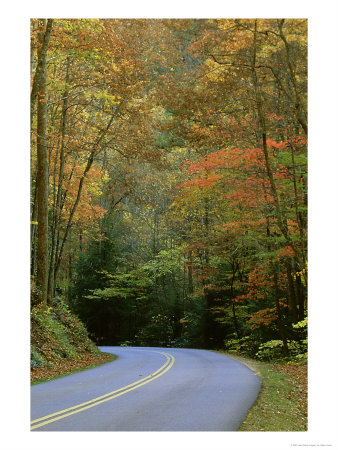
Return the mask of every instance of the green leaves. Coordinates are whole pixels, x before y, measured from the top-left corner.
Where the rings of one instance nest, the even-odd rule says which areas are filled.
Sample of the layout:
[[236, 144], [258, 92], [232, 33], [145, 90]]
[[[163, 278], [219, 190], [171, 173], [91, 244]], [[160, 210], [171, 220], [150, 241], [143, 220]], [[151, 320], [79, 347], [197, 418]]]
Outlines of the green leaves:
[[152, 281], [148, 278], [146, 273], [139, 269], [137, 269], [128, 273], [110, 274], [104, 271], [105, 276], [107, 277], [109, 286], [103, 289], [99, 289], [93, 290], [91, 295], [86, 295], [85, 298], [89, 300], [97, 299], [110, 300], [125, 300], [129, 298], [134, 298], [138, 299], [145, 298], [145, 295], [152, 285]]
[[155, 279], [158, 277], [160, 277], [172, 274], [179, 273], [182, 268], [183, 263], [187, 261], [182, 255], [183, 250], [186, 246], [180, 246], [169, 250], [162, 250], [149, 262], [143, 266], [143, 270], [149, 273], [149, 275]]

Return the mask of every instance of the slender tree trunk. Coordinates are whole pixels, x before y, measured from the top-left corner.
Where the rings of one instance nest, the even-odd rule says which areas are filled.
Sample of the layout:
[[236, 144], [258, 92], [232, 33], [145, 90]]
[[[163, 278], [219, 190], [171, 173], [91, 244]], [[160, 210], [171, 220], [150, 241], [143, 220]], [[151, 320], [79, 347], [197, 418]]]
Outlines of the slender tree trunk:
[[65, 153], [65, 142], [67, 126], [68, 98], [69, 86], [70, 59], [68, 56], [67, 62], [64, 97], [65, 99], [63, 103], [62, 113], [61, 136], [60, 161], [58, 179], [58, 186], [56, 200], [54, 207], [54, 218], [52, 232], [52, 239], [48, 286], [48, 297], [49, 301], [54, 295], [55, 291], [55, 268], [57, 245], [57, 237], [59, 226], [61, 213], [62, 191], [64, 173]]
[[237, 269], [237, 268], [234, 262], [232, 265], [232, 275], [230, 289], [231, 304], [232, 308], [233, 321], [236, 334], [238, 339], [241, 339], [241, 334], [237, 318], [236, 313], [235, 303], [233, 299], [234, 297], [234, 291], [233, 286]]
[[256, 105], [261, 137], [266, 170], [276, 211], [277, 224], [287, 243], [293, 250], [300, 269], [304, 268], [306, 263], [294, 242], [291, 238], [285, 216], [283, 215], [277, 190], [275, 182], [267, 144], [267, 135], [265, 119], [263, 109], [263, 102], [256, 71], [256, 51], [257, 41], [257, 19], [255, 22], [255, 28], [253, 48], [253, 54], [251, 66], [252, 80], [254, 88]]
[[[302, 258], [304, 262], [307, 260], [306, 249], [305, 250], [306, 244], [306, 239], [305, 235], [306, 227], [306, 220], [304, 220], [303, 215], [301, 211], [299, 211], [300, 198], [300, 194], [299, 190], [297, 186], [296, 171], [294, 153], [294, 148], [292, 144], [290, 138], [290, 144], [292, 160], [292, 174], [294, 190], [295, 200], [295, 206], [296, 218], [298, 225], [300, 236], [300, 242], [301, 248]], [[306, 200], [302, 202], [306, 206]]]
[[305, 301], [303, 287], [301, 279], [302, 278], [298, 275], [296, 275], [296, 283], [298, 300], [299, 308], [299, 319], [300, 321], [304, 319], [305, 317]]
[[[214, 326], [214, 322], [212, 316], [211, 310], [212, 306], [212, 300], [210, 292], [204, 289], [204, 293], [206, 302], [205, 321], [205, 331], [204, 336], [206, 348], [212, 348], [212, 338], [213, 338], [211, 330], [212, 330]], [[209, 243], [210, 220], [209, 215], [209, 200], [207, 197], [204, 202], [204, 214], [203, 218], [204, 222], [205, 249], [204, 250], [205, 267], [208, 271], [209, 268], [210, 256], [208, 247]], [[208, 279], [203, 279], [203, 285], [209, 284]]]
[[47, 66], [46, 62], [47, 56], [47, 50], [52, 28], [52, 19], [48, 19], [43, 39], [43, 44], [39, 52], [38, 67], [40, 68], [37, 80], [38, 92], [37, 96], [38, 100], [37, 115], [37, 188], [38, 220], [37, 271], [36, 284], [40, 291], [39, 296], [39, 302], [46, 306], [47, 302], [48, 270], [48, 191], [49, 175], [47, 151], [48, 153], [47, 140], [47, 95], [46, 90]]
[[154, 221], [152, 242], [153, 252], [153, 256], [156, 256], [157, 254], [157, 241], [158, 223], [158, 218], [156, 210], [154, 212]]
[[[191, 249], [188, 252], [188, 261], [187, 265], [188, 277], [188, 284], [187, 289], [188, 295], [192, 295], [194, 291], [193, 274], [193, 253]], [[187, 223], [189, 236], [189, 242], [191, 245], [192, 224], [191, 226], [192, 219], [192, 215], [190, 210], [189, 208], [187, 220], [189, 222]], [[190, 147], [188, 153], [190, 157]]]
[[[36, 261], [37, 233], [38, 208], [37, 205], [37, 186], [35, 183], [34, 194], [33, 203], [31, 209], [31, 276], [34, 277], [36, 265]], [[32, 191], [33, 187], [31, 184], [31, 189]]]
[[[31, 208], [31, 275], [33, 278], [35, 271], [35, 264], [36, 242], [37, 230], [35, 222], [37, 222], [37, 196], [36, 175], [31, 170], [31, 194], [34, 188], [34, 197], [33, 202]], [[34, 71], [34, 67], [36, 59], [37, 42], [36, 38], [31, 40], [30, 66], [30, 72], [33, 85], [34, 76], [33, 75]], [[33, 27], [32, 32], [35, 34], [38, 28], [38, 22], [36, 19], [32, 19], [31, 22]], [[31, 124], [32, 126], [33, 109], [31, 115]], [[34, 102], [37, 95], [34, 92]], [[32, 166], [32, 151], [31, 153], [31, 168]], [[33, 185], [35, 181], [35, 186]]]
[[233, 321], [236, 334], [238, 339], [241, 339], [241, 333], [239, 327], [238, 321], [237, 319], [235, 307], [235, 304], [232, 300], [232, 307]]
[[192, 250], [189, 250], [188, 255], [188, 261], [187, 265], [188, 275], [188, 293], [189, 295], [193, 294], [194, 290], [193, 281], [193, 263]]
[[92, 151], [89, 158], [84, 172], [80, 180], [76, 199], [70, 214], [66, 228], [65, 233], [62, 240], [60, 249], [56, 260], [54, 277], [56, 279], [60, 264], [65, 244], [72, 225], [73, 217], [79, 203], [82, 191], [84, 180], [86, 175], [90, 169], [92, 165], [94, 158], [94, 151]]
[[277, 268], [274, 268], [274, 278], [275, 296], [275, 300], [277, 315], [277, 320], [278, 328], [281, 339], [283, 343], [283, 351], [285, 356], [288, 357], [289, 355], [289, 351], [283, 323], [282, 314], [279, 299], [278, 277], [278, 275]]
[[295, 107], [296, 117], [298, 121], [306, 135], [308, 134], [308, 130], [307, 121], [306, 117], [304, 113], [304, 109], [302, 104], [298, 90], [296, 76], [295, 71], [293, 65], [291, 61], [290, 51], [290, 47], [288, 42], [285, 36], [283, 30], [283, 26], [286, 19], [281, 19], [277, 21], [281, 38], [284, 44], [286, 52], [286, 59], [292, 86], [293, 87], [295, 102], [294, 101]]
[[98, 152], [96, 149], [98, 148], [103, 138], [106, 134], [114, 120], [114, 116], [113, 114], [105, 130], [101, 134], [93, 146], [94, 150], [92, 150], [89, 157], [84, 171], [80, 179], [77, 195], [75, 202], [70, 213], [64, 235], [56, 258], [54, 278], [56, 279], [60, 264], [63, 253], [64, 247], [67, 240], [68, 235], [72, 225], [73, 219], [75, 213], [80, 200], [83, 187], [84, 180], [94, 161], [94, 157]]
[[80, 230], [79, 235], [79, 248], [81, 254], [83, 251], [83, 232], [84, 231]]
[[288, 283], [288, 287], [290, 303], [292, 318], [293, 323], [297, 323], [299, 319], [298, 316], [297, 302], [295, 290], [294, 285], [294, 281], [292, 275], [291, 267], [289, 261], [287, 261], [286, 266]]

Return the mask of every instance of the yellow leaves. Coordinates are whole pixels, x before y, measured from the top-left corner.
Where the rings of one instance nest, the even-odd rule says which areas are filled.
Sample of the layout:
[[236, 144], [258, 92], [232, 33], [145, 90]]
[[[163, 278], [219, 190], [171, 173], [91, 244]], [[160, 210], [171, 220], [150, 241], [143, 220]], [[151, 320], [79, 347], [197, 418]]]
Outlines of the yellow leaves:
[[164, 108], [162, 106], [158, 105], [155, 106], [151, 108], [151, 112], [153, 117], [163, 121], [165, 120], [167, 122], [171, 121], [174, 119], [170, 116], [166, 116], [166, 112]]
[[107, 170], [101, 175], [101, 179], [102, 183], [107, 183], [110, 179], [109, 173]]
[[292, 19], [286, 21], [283, 30], [289, 43], [296, 43], [307, 47], [307, 19]]
[[132, 214], [132, 213], [124, 209], [122, 210], [123, 222], [125, 227], [130, 228], [134, 226], [135, 226], [135, 218]]
[[88, 112], [84, 109], [81, 111], [81, 115], [85, 122], [86, 121], [88, 120], [90, 116]]
[[267, 57], [276, 52], [276, 45], [272, 44], [264, 44], [260, 47], [259, 56], [263, 57]]
[[214, 82], [220, 81], [224, 81], [225, 79], [225, 72], [223, 68], [213, 60], [212, 59], [208, 59], [205, 64], [209, 70], [206, 74], [206, 77], [211, 81], [216, 81]]
[[103, 90], [105, 91], [101, 91], [95, 94], [95, 98], [98, 99], [102, 100], [106, 102], [110, 105], [116, 105], [120, 104], [122, 99], [120, 96], [116, 96], [111, 94], [109, 94], [107, 90]]
[[[177, 147], [179, 146], [175, 147], [174, 148], [172, 151], [173, 152], [176, 154], [186, 156], [188, 151], [186, 147]], [[198, 125], [195, 126], [198, 128]]]
[[92, 197], [98, 197], [102, 195], [103, 193], [102, 189], [100, 185], [96, 183], [91, 183], [93, 184], [88, 185], [87, 190], [88, 194]]
[[220, 19], [216, 21], [219, 29], [224, 31], [228, 29], [233, 26], [235, 22], [234, 19]]
[[306, 264], [304, 268], [300, 271], [293, 274], [293, 278], [296, 279], [297, 276], [299, 276], [303, 284], [305, 284], [305, 280], [307, 273], [308, 268], [308, 264], [306, 261]]
[[113, 61], [110, 66], [111, 69], [115, 72], [119, 72], [120, 70], [120, 69]]

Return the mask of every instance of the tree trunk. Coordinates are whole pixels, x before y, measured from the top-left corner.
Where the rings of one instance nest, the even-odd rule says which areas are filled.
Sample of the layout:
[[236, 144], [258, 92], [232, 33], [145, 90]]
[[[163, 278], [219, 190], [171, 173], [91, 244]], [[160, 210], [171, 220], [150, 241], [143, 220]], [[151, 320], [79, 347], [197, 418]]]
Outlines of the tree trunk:
[[34, 114], [35, 107], [35, 103], [38, 97], [38, 92], [41, 96], [41, 79], [47, 75], [45, 74], [46, 68], [46, 63], [47, 51], [49, 43], [53, 23], [53, 19], [48, 19], [46, 26], [46, 19], [38, 19], [38, 28], [40, 28], [39, 38], [38, 61], [35, 73], [32, 84], [31, 95], [31, 102], [30, 106], [31, 112], [31, 127]]
[[300, 321], [304, 319], [305, 317], [305, 301], [303, 287], [301, 280], [301, 277], [298, 275], [296, 275], [296, 280], [297, 292], [299, 308], [299, 319]]
[[38, 100], [37, 115], [37, 192], [38, 214], [38, 234], [37, 257], [37, 271], [36, 284], [39, 289], [39, 302], [47, 306], [48, 265], [48, 194], [49, 174], [47, 153], [48, 149], [47, 144], [47, 103], [46, 90], [47, 66], [46, 62], [47, 56], [47, 50], [52, 28], [52, 19], [48, 19], [45, 33], [43, 39], [43, 44], [39, 52], [38, 59], [39, 75], [37, 79], [38, 92], [37, 96]]
[[297, 323], [299, 320], [298, 315], [297, 302], [295, 290], [294, 285], [294, 281], [292, 275], [291, 267], [290, 265], [290, 261], [287, 261], [286, 265], [287, 273], [288, 287], [289, 297], [293, 323]]
[[241, 333], [239, 328], [238, 321], [236, 316], [235, 305], [235, 304], [232, 300], [232, 310], [234, 326], [236, 334], [238, 339], [241, 339]]
[[[205, 310], [205, 318], [204, 325], [205, 323], [204, 334], [204, 339], [206, 348], [212, 348], [212, 342], [213, 340], [212, 331], [214, 323], [212, 316], [211, 309], [212, 305], [212, 301], [210, 292], [204, 288], [204, 294], [206, 303]], [[209, 263], [210, 259], [208, 246], [209, 242], [209, 200], [207, 197], [204, 201], [204, 216], [203, 214], [204, 226], [205, 246], [204, 251], [205, 267], [207, 271], [209, 268]], [[203, 286], [208, 284], [208, 280], [203, 276]]]
[[192, 295], [194, 291], [193, 280], [193, 263], [192, 250], [189, 250], [188, 253], [188, 261], [187, 265], [188, 275], [188, 295]]
[[55, 266], [54, 277], [56, 280], [57, 274], [59, 269], [64, 248], [70, 230], [72, 225], [74, 215], [80, 200], [84, 181], [86, 176], [92, 165], [94, 161], [94, 156], [98, 153], [97, 149], [99, 146], [104, 136], [105, 136], [111, 125], [113, 122], [114, 116], [113, 114], [105, 130], [103, 130], [101, 134], [96, 141], [93, 146], [94, 150], [92, 150], [89, 157], [84, 171], [80, 179], [77, 195], [75, 202], [70, 213], [64, 235], [61, 244], [60, 248], [57, 252]]
[[289, 358], [289, 351], [287, 341], [285, 334], [281, 310], [279, 299], [278, 277], [278, 275], [277, 268], [274, 268], [274, 277], [275, 297], [275, 301], [277, 313], [277, 320], [278, 328], [281, 339], [283, 343], [283, 351], [285, 356]]
[[68, 86], [69, 82], [70, 60], [68, 56], [67, 61], [66, 77], [65, 82], [64, 99], [62, 111], [61, 138], [60, 161], [58, 179], [58, 186], [56, 200], [54, 207], [54, 216], [52, 232], [52, 237], [51, 252], [49, 273], [48, 286], [48, 301], [54, 296], [55, 290], [55, 268], [57, 244], [57, 234], [59, 229], [59, 225], [61, 212], [62, 194], [62, 190], [64, 171], [65, 154], [64, 154], [67, 125], [68, 97], [69, 88]]
[[283, 215], [276, 186], [275, 182], [267, 144], [267, 134], [263, 106], [262, 95], [259, 86], [256, 70], [256, 59], [257, 19], [255, 22], [255, 28], [253, 48], [253, 55], [251, 65], [252, 80], [254, 88], [255, 97], [258, 119], [259, 125], [266, 170], [268, 178], [276, 212], [277, 224], [287, 243], [293, 250], [300, 269], [304, 269], [306, 262], [303, 257], [303, 256], [291, 238], [285, 216]]
[[232, 309], [233, 321], [236, 334], [238, 339], [241, 339], [241, 334], [236, 314], [235, 303], [233, 299], [234, 297], [234, 292], [233, 285], [235, 280], [235, 276], [237, 271], [238, 266], [234, 261], [232, 264], [232, 276], [230, 288], [230, 293]]
[[285, 36], [283, 31], [283, 27], [285, 19], [277, 20], [281, 39], [284, 44], [286, 52], [286, 59], [292, 86], [293, 88], [295, 101], [294, 101], [296, 117], [304, 132], [306, 136], [308, 133], [307, 119], [304, 113], [304, 109], [301, 101], [297, 86], [296, 74], [293, 65], [291, 61], [289, 44]]
[[65, 243], [72, 225], [73, 217], [77, 208], [81, 196], [84, 180], [86, 175], [90, 169], [92, 165], [94, 158], [94, 150], [90, 155], [89, 159], [88, 159], [86, 167], [80, 181], [77, 194], [77, 197], [71, 211], [66, 228], [65, 233], [63, 237], [60, 249], [56, 259], [55, 268], [54, 278], [56, 279], [60, 264], [64, 248]]
[[[36, 264], [36, 260], [37, 228], [38, 213], [37, 200], [37, 185], [35, 184], [34, 192], [34, 196], [33, 203], [31, 209], [31, 276], [34, 277], [35, 273]], [[31, 190], [33, 189], [33, 185], [31, 185]]]

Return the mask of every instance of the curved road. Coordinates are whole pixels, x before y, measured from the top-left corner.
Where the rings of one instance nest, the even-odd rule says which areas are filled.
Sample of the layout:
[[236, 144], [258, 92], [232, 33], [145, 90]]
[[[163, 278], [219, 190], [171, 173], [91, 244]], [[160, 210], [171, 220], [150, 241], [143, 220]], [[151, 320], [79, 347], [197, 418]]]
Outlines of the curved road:
[[240, 427], [260, 390], [260, 378], [244, 365], [222, 354], [203, 350], [167, 348], [115, 347], [100, 347], [100, 350], [118, 355], [116, 360], [101, 366], [31, 387], [31, 430], [42, 431], [235, 431]]

